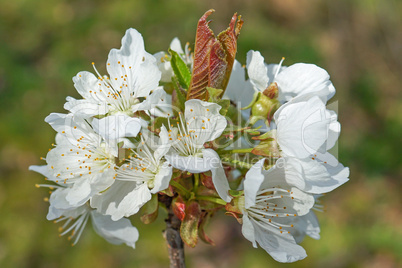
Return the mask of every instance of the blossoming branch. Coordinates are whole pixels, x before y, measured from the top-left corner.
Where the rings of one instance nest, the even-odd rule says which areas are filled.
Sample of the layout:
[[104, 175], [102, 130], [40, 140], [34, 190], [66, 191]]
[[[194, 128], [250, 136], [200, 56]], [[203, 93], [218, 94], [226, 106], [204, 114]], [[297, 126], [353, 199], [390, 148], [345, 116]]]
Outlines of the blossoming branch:
[[73, 79], [74, 85], [82, 99], [67, 97], [66, 114], [52, 113], [45, 120], [56, 132], [56, 142], [45, 158], [46, 164], [29, 168], [45, 176], [46, 183], [36, 185], [51, 189], [47, 219], [61, 224], [58, 230], [76, 245], [89, 219], [97, 233], [113, 244], [126, 244], [134, 249], [140, 233], [132, 224], [129, 217], [140, 212], [143, 223], [150, 224], [163, 212], [167, 225], [165, 235], [168, 245], [171, 267], [184, 267], [184, 244], [194, 248], [200, 239], [209, 244], [215, 244], [204, 231], [207, 221], [221, 209], [241, 223], [243, 236], [255, 247], [260, 246], [278, 262], [292, 262], [304, 259], [307, 255], [300, 243], [306, 235], [316, 239], [320, 239], [320, 228], [314, 211], [323, 211], [319, 197], [348, 181], [349, 170], [328, 152], [335, 144], [341, 131], [336, 112], [327, 109], [326, 104], [336, 93], [327, 71], [313, 64], [298, 63], [285, 68], [282, 58], [279, 64], [267, 64], [259, 51], [248, 51], [246, 65], [242, 66], [236, 59], [237, 43], [243, 24], [241, 17], [234, 14], [227, 29], [216, 36], [210, 28], [208, 18], [214, 11], [209, 9], [198, 22], [193, 54], [188, 43], [183, 50], [178, 38], [173, 39], [167, 52], [153, 54], [146, 52], [142, 35], [134, 29], [128, 29], [123, 37], [121, 49], [111, 49], [106, 64], [107, 74], [100, 74], [93, 62], [93, 72], [81, 71]]

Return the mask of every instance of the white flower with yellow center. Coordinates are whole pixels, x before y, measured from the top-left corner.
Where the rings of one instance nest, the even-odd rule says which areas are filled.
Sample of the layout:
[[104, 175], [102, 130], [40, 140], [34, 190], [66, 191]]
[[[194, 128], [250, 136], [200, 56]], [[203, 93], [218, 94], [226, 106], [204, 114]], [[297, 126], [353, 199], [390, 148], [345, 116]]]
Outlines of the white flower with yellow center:
[[91, 206], [98, 209], [98, 211], [104, 214], [111, 215], [112, 220], [118, 220], [125, 216], [127, 217], [137, 213], [142, 206], [151, 199], [151, 194], [156, 194], [160, 191], [165, 190], [169, 185], [170, 180], [172, 176], [172, 167], [162, 157], [168, 152], [169, 148], [166, 140], [160, 139], [151, 133], [144, 132], [141, 136], [141, 142], [135, 149], [131, 149], [131, 153], [128, 162], [119, 167], [117, 171], [116, 181], [111, 187], [104, 192], [96, 195], [91, 200]]
[[204, 145], [208, 142], [212, 141], [219, 137], [227, 126], [227, 121], [219, 112], [222, 107], [215, 103], [206, 102], [196, 99], [192, 99], [185, 102], [185, 107], [184, 118], [180, 113], [180, 119], [176, 126], [171, 125], [168, 132], [164, 127], [160, 133], [160, 137], [169, 141], [172, 147], [166, 158], [175, 168], [192, 173], [200, 173], [208, 171], [212, 171], [212, 180], [217, 191], [220, 197], [227, 202], [230, 202], [231, 198], [228, 193], [229, 187], [228, 183], [219, 155], [212, 149], [205, 149]]
[[[112, 49], [109, 54], [107, 64], [107, 70], [110, 76], [101, 76], [94, 66], [98, 77], [89, 72], [84, 71], [77, 74], [73, 79], [75, 87], [83, 99], [77, 100], [71, 97], [67, 97], [67, 102], [64, 107], [71, 112], [82, 117], [88, 117], [107, 114], [111, 115], [116, 114], [125, 114], [132, 116], [137, 110], [147, 110], [157, 103], [163, 98], [164, 92], [162, 88], [157, 88], [160, 80], [161, 74], [157, 66], [155, 57], [145, 51], [143, 39], [140, 33], [134, 29], [128, 29], [122, 40], [122, 47], [119, 49]], [[154, 93], [150, 95], [151, 91]]]
[[[110, 216], [101, 214], [89, 207], [88, 203], [76, 206], [72, 206], [67, 199], [72, 189], [70, 185], [58, 184], [54, 185], [46, 184], [37, 185], [37, 187], [47, 187], [52, 191], [49, 200], [48, 200], [50, 204], [47, 219], [55, 222], [56, 223], [64, 221], [64, 224], [59, 228], [60, 236], [63, 236], [70, 233], [68, 240], [73, 240], [73, 245], [77, 244], [89, 219], [91, 219], [93, 227], [97, 233], [109, 242], [113, 244], [120, 244], [124, 243], [130, 247], [135, 248], [135, 244], [139, 237], [138, 230], [132, 226], [130, 221], [127, 219], [121, 219], [118, 221], [112, 221]], [[29, 169], [37, 172], [47, 177], [47, 180], [56, 181], [57, 179], [49, 171], [46, 165], [41, 166], [30, 166]]]
[[[71, 206], [76, 206], [84, 204], [90, 197], [112, 185], [117, 174], [115, 168], [116, 166], [115, 159], [118, 155], [117, 146], [117, 140], [102, 136], [95, 132], [89, 123], [83, 119], [75, 117], [71, 114], [51, 114], [45, 120], [58, 132], [56, 136], [56, 146], [47, 153], [46, 160], [49, 171], [56, 183], [62, 183], [72, 188], [66, 197]], [[133, 135], [137, 133], [141, 126], [139, 123], [132, 125], [128, 128]], [[110, 125], [109, 129], [116, 128], [116, 125]]]
[[291, 232], [294, 225], [295, 218], [306, 215], [314, 205], [314, 196], [304, 192], [288, 184], [282, 176], [278, 176], [276, 166], [268, 170], [263, 170], [264, 158], [250, 168], [246, 175], [244, 183], [244, 205], [240, 204], [240, 208], [243, 212], [242, 225], [242, 234], [257, 247], [257, 243], [273, 257], [276, 261], [283, 262], [293, 262], [303, 259], [307, 256], [305, 250], [297, 244]]
[[297, 63], [288, 67], [282, 66], [283, 58], [279, 64], [268, 64], [264, 63], [264, 57], [259, 53], [261, 52], [251, 50], [247, 54], [247, 71], [250, 83], [252, 84], [255, 92], [264, 92], [271, 83], [275, 83], [278, 89], [278, 99], [282, 104], [297, 96], [303, 95], [318, 96], [322, 97], [325, 102], [331, 98], [335, 93], [335, 89], [331, 81], [328, 73], [323, 69], [313, 64]]

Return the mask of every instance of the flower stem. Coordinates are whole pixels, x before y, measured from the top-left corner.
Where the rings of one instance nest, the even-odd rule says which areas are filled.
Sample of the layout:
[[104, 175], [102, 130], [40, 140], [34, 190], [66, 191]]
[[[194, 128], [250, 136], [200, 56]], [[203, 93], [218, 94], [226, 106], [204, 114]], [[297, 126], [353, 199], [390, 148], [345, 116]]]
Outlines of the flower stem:
[[237, 160], [236, 159], [222, 158], [222, 162], [228, 165], [235, 167], [237, 167], [249, 169], [253, 166], [252, 164]]
[[171, 180], [170, 183], [171, 185], [181, 192], [182, 195], [189, 197], [190, 195], [190, 191], [189, 191], [183, 186], [179, 183], [174, 180]]
[[240, 149], [226, 150], [221, 153], [226, 154], [242, 153], [249, 153], [255, 148], [243, 148], [245, 149]]
[[195, 199], [207, 201], [218, 204], [222, 205], [226, 205], [227, 203], [227, 202], [219, 198], [208, 196], [201, 196], [199, 195], [195, 197], [197, 198]]
[[199, 176], [201, 176], [197, 173], [193, 174], [194, 176], [194, 192], [196, 192], [198, 188], [199, 184]]

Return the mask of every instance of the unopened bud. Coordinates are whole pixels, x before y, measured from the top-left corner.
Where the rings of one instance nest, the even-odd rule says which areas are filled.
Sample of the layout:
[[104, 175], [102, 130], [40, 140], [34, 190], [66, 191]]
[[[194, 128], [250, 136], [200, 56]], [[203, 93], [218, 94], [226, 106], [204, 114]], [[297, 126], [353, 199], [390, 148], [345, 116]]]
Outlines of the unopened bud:
[[278, 95], [278, 87], [276, 82], [274, 82], [270, 84], [263, 92], [264, 95], [271, 99], [277, 99]]
[[272, 99], [264, 94], [260, 93], [256, 101], [252, 106], [251, 109], [250, 124], [253, 125], [260, 119], [265, 120], [268, 125], [269, 125], [273, 116], [273, 115], [279, 107], [280, 105], [279, 101], [276, 98]]

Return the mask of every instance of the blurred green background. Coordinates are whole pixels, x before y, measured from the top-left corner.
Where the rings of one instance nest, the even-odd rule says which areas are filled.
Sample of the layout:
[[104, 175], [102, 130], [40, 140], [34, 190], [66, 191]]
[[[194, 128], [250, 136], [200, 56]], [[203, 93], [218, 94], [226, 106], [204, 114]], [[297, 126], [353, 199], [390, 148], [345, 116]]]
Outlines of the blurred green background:
[[193, 44], [197, 20], [207, 9], [216, 8], [211, 27], [217, 32], [226, 28], [234, 12], [241, 14], [245, 22], [238, 43], [238, 60], [245, 64], [247, 50], [260, 50], [267, 62], [278, 63], [282, 56], [286, 57], [285, 65], [301, 62], [315, 63], [328, 71], [337, 90], [335, 100], [339, 106], [339, 119], [342, 124], [342, 132], [339, 142], [339, 160], [351, 168], [350, 182], [322, 198], [326, 205], [326, 213], [319, 215], [322, 228], [322, 238], [318, 241], [308, 238], [302, 243], [309, 256], [304, 260], [294, 264], [282, 265], [273, 261], [262, 249], [255, 249], [241, 236], [240, 227], [234, 219], [219, 213], [211, 222], [207, 233], [217, 242], [215, 247], [201, 243], [194, 249], [186, 249], [188, 267], [402, 267], [401, 166], [402, 100], [402, 1], [360, 0], [319, 1], [315, 0], [182, 1], [176, 0], [120, 1], [14, 0], [0, 2], [0, 255], [0, 267], [165, 267], [168, 261], [166, 247], [161, 234], [164, 224], [162, 214], [154, 225], [146, 226], [134, 217], [132, 222], [139, 228], [140, 236], [136, 251], [124, 246], [110, 245], [88, 228], [77, 245], [72, 248], [65, 237], [58, 238], [57, 225], [45, 220], [48, 204], [42, 200], [49, 195], [44, 189], [35, 189], [34, 184], [43, 182], [42, 176], [27, 170], [29, 165], [42, 163], [38, 158], [45, 155], [56, 134], [43, 120], [50, 112], [64, 112], [63, 106], [66, 95], [78, 97], [71, 79], [79, 70], [92, 70], [91, 61], [95, 62], [101, 73], [105, 73], [104, 64], [110, 49], [120, 47], [120, 41], [127, 28], [134, 27], [143, 34], [147, 51], [153, 53], [166, 49], [174, 36]]

